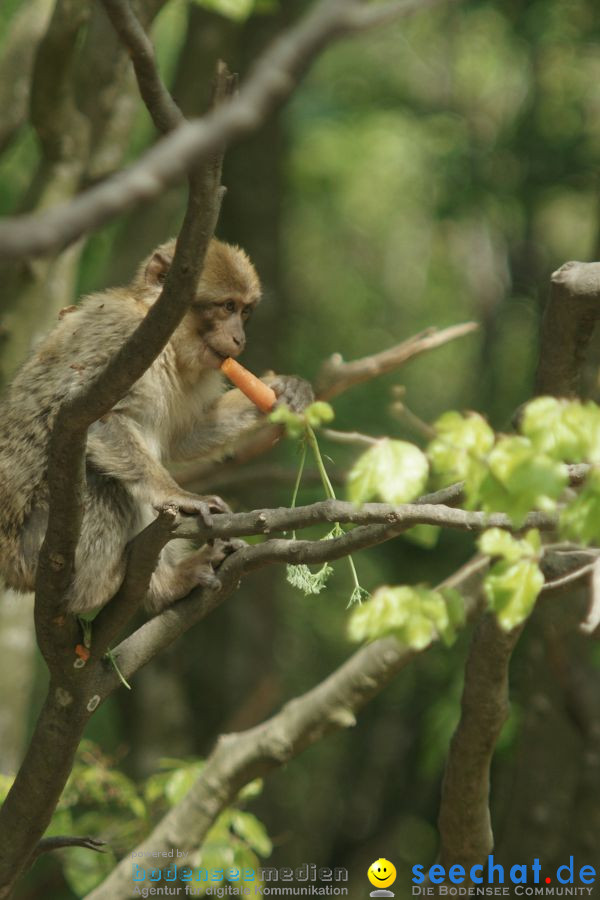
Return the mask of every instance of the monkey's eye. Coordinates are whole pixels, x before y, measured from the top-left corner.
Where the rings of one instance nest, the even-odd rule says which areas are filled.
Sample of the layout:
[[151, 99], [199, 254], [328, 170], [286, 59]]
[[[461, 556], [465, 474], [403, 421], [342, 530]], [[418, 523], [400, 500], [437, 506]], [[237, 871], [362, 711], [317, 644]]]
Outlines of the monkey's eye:
[[249, 307], [245, 307], [242, 312], [242, 315], [243, 319], [247, 320], [251, 317], [253, 310], [253, 309]]
[[236, 304], [234, 300], [228, 300], [223, 304], [225, 309], [228, 313], [234, 313], [236, 310]]

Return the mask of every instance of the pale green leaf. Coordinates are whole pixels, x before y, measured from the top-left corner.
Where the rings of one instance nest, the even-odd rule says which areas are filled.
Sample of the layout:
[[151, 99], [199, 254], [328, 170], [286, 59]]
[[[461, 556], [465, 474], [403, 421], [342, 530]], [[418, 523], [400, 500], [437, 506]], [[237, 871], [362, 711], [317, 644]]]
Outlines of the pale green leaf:
[[365, 452], [355, 463], [348, 477], [348, 495], [353, 502], [360, 503], [376, 499], [395, 504], [410, 502], [422, 493], [426, 485], [428, 474], [428, 460], [419, 448], [407, 442], [385, 438]]
[[439, 484], [444, 485], [464, 480], [468, 506], [473, 507], [477, 505], [479, 486], [487, 471], [485, 461], [494, 444], [494, 433], [483, 417], [475, 413], [461, 414], [452, 410], [440, 417], [434, 426], [438, 436], [428, 445], [427, 453], [433, 471]]
[[497, 617], [500, 625], [503, 629], [509, 631], [521, 624], [530, 614], [544, 582], [544, 577], [536, 563], [528, 559], [521, 559], [513, 563], [503, 561], [496, 564], [484, 580], [484, 588], [490, 607]]
[[564, 400], [544, 396], [539, 397], [527, 404], [522, 415], [520, 427], [521, 433], [529, 438], [536, 449], [556, 459], [567, 462], [600, 461], [600, 409], [597, 404], [590, 402], [582, 403], [578, 401]]
[[[383, 586], [376, 590], [369, 600], [353, 610], [349, 620], [348, 630], [350, 638], [355, 641], [374, 640], [387, 635], [393, 635], [404, 644], [416, 650], [423, 649], [439, 636], [449, 641], [453, 639], [457, 622], [455, 603], [456, 598], [447, 599], [442, 593], [425, 588], [404, 586], [397, 587]], [[452, 616], [449, 611], [449, 603], [453, 604]]]
[[322, 401], [316, 401], [308, 406], [305, 410], [303, 414], [307, 422], [311, 427], [316, 428], [329, 423], [334, 420], [334, 413], [333, 409], [329, 403]]
[[326, 587], [328, 579], [333, 572], [333, 568], [328, 563], [324, 563], [322, 567], [316, 572], [312, 572], [307, 565], [303, 564], [286, 566], [286, 580], [292, 586], [302, 591], [306, 596], [311, 595], [318, 594]]
[[586, 544], [600, 544], [600, 471], [596, 469], [591, 471], [578, 495], [562, 510], [560, 518], [560, 529], [563, 537]]
[[482, 481], [480, 487], [480, 503], [485, 512], [505, 512], [515, 525], [520, 525], [531, 510], [553, 511], [559, 498], [568, 482], [568, 469], [565, 465], [536, 450], [528, 439], [518, 436], [500, 438], [488, 457], [489, 472]]
[[506, 531], [498, 528], [494, 528], [484, 531], [478, 540], [478, 546], [482, 553], [494, 557], [500, 557], [511, 563], [523, 558], [530, 558], [538, 555], [541, 547], [541, 540], [538, 530], [529, 530], [522, 540], [515, 538]]
[[238, 810], [232, 810], [231, 822], [234, 832], [247, 843], [248, 846], [264, 857], [269, 856], [272, 851], [272, 844], [267, 832], [262, 822], [255, 816], [247, 812]]

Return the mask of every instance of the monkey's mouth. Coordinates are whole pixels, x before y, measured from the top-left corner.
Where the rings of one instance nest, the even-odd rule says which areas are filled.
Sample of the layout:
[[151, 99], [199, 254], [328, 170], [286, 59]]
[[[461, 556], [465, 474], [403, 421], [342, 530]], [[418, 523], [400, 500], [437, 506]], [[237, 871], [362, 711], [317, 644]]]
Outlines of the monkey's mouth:
[[209, 355], [214, 358], [215, 366], [216, 368], [220, 368], [221, 365], [227, 357], [227, 354], [222, 353], [213, 347], [206, 343], [206, 349]]

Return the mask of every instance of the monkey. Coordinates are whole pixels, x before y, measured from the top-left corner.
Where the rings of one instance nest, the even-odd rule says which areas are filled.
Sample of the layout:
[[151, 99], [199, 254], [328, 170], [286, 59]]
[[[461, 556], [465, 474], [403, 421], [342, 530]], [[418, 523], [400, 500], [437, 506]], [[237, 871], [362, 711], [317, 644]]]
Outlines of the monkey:
[[[238, 437], [260, 423], [263, 414], [237, 389], [226, 390], [220, 365], [227, 356], [237, 357], [246, 345], [245, 327], [261, 297], [261, 284], [254, 266], [242, 248], [211, 239], [194, 300], [158, 357], [118, 403], [88, 430], [85, 463], [85, 485], [81, 531], [75, 555], [74, 575], [67, 599], [67, 612], [86, 615], [104, 606], [117, 591], [125, 574], [127, 543], [155, 518], [159, 509], [172, 503], [182, 515], [198, 515], [207, 523], [212, 513], [229, 511], [225, 502], [218, 496], [200, 496], [182, 489], [167, 470], [165, 462], [189, 459], [212, 460], [221, 459]], [[48, 521], [47, 455], [53, 424], [62, 401], [97, 375], [142, 320], [161, 293], [174, 254], [175, 240], [160, 245], [140, 266], [130, 286], [88, 295], [77, 307], [69, 307], [17, 373], [0, 405], [0, 572], [9, 586], [19, 591], [34, 590], [38, 558]], [[229, 549], [222, 542], [192, 550], [188, 541], [174, 540], [165, 546], [152, 577], [144, 606], [154, 614], [189, 593], [195, 586], [214, 583], [214, 568]], [[279, 400], [299, 412], [314, 398], [309, 383], [294, 376], [274, 376], [268, 380]]]

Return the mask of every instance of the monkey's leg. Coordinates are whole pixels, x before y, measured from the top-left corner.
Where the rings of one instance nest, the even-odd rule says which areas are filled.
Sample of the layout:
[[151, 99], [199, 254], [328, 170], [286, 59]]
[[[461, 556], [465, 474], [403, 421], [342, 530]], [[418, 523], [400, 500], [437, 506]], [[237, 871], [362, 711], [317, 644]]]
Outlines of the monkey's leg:
[[88, 469], [86, 491], [81, 531], [75, 557], [75, 571], [69, 599], [69, 611], [78, 614], [87, 613], [106, 604], [120, 587], [125, 573], [126, 559], [125, 552], [131, 533], [136, 514], [135, 506], [128, 492], [115, 479], [108, 479]]
[[215, 571], [226, 556], [243, 546], [244, 542], [233, 539], [229, 541], [217, 540], [189, 553], [189, 542], [173, 541], [163, 551], [158, 565], [152, 577], [145, 605], [148, 612], [157, 613], [175, 601], [183, 598], [196, 587], [211, 587], [219, 584]]

